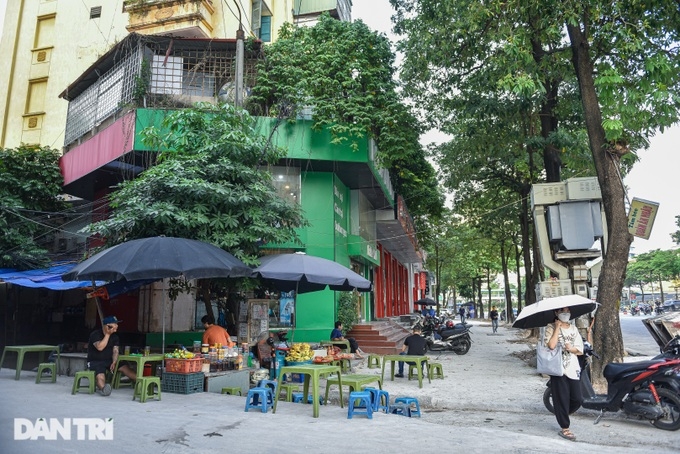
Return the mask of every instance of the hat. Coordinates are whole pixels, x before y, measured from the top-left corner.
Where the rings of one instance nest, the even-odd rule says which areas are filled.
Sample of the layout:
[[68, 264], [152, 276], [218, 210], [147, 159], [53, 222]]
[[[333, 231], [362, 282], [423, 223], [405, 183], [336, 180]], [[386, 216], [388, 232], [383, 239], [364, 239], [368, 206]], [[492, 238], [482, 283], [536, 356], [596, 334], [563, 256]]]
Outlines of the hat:
[[117, 324], [122, 322], [122, 320], [119, 320], [115, 317], [117, 316], [108, 316], [104, 318], [102, 323], [105, 325], [108, 324]]

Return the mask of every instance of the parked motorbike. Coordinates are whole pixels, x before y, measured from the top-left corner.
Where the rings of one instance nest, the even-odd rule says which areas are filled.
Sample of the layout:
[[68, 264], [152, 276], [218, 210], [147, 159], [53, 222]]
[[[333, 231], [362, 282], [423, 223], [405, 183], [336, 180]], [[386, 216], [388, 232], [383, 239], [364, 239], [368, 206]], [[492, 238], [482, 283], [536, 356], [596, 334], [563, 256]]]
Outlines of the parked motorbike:
[[428, 332], [423, 331], [423, 335], [427, 341], [427, 349], [430, 351], [452, 351], [459, 355], [464, 355], [469, 351], [472, 341], [470, 335], [470, 325], [461, 323], [455, 324], [450, 321], [437, 329], [428, 329]]
[[[584, 342], [584, 353], [587, 363], [581, 374], [581, 386], [583, 397], [582, 408], [601, 410], [595, 422], [596, 425], [605, 413], [622, 411], [626, 414], [648, 420], [657, 428], [665, 430], [680, 430], [680, 334], [666, 344], [661, 354], [651, 360], [629, 363], [610, 363], [605, 368], [603, 374], [608, 384], [608, 395], [597, 395], [592, 387], [590, 371], [591, 356], [597, 357], [589, 343]], [[549, 380], [543, 398], [544, 404], [550, 412], [554, 413], [550, 384]]]

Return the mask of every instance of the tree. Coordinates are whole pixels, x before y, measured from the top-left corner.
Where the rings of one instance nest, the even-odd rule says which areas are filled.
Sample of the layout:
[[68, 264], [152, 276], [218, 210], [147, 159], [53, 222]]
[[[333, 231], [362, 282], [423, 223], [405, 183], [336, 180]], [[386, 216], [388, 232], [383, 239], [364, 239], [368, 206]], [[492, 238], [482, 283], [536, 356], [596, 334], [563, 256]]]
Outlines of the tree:
[[58, 224], [54, 221], [62, 215], [61, 211], [65, 209], [64, 201], [58, 199], [63, 183], [63, 179], [58, 163], [60, 153], [56, 150], [45, 147], [23, 145], [15, 149], [0, 149], [0, 232], [0, 267], [8, 267], [22, 269], [35, 269], [49, 265], [51, 260], [46, 245], [53, 238], [53, 234], [58, 228]]
[[[576, 162], [567, 156], [588, 146], [601, 189], [608, 231], [608, 241], [597, 299], [602, 303], [597, 320], [595, 341], [603, 359], [594, 366], [595, 377], [601, 375], [604, 364], [621, 358], [623, 351], [618, 320], [618, 301], [622, 287], [631, 237], [628, 232], [621, 175], [635, 158], [631, 152], [647, 146], [649, 135], [678, 121], [680, 77], [677, 41], [680, 34], [677, 3], [669, 0], [654, 2], [614, 2], [595, 0], [585, 2], [523, 1], [464, 2], [425, 0], [391, 0], [397, 10], [395, 30], [409, 35], [404, 42], [406, 75], [412, 92], [432, 100], [426, 111], [440, 123], [454, 122], [476, 112], [466, 109], [463, 96], [490, 85], [506, 86], [509, 99], [523, 98], [540, 108], [532, 110], [540, 113], [543, 148], [552, 146], [562, 151], [562, 162]], [[548, 176], [554, 163], [544, 152], [544, 166]], [[551, 124], [546, 136], [543, 121], [560, 122]], [[561, 146], [570, 137], [576, 148]]]
[[259, 64], [257, 82], [248, 101], [248, 109], [254, 114], [271, 116], [294, 121], [303, 110], [310, 112], [313, 129], [329, 128], [335, 143], [348, 143], [355, 148], [359, 139], [370, 138], [376, 141], [378, 163], [389, 170], [395, 192], [402, 195], [408, 202], [410, 214], [415, 217], [440, 215], [444, 199], [438, 187], [434, 170], [426, 159], [418, 138], [423, 130], [407, 105], [400, 100], [394, 75], [394, 56], [387, 38], [368, 28], [362, 21], [341, 22], [324, 13], [314, 27], [298, 27], [286, 23], [280, 31], [278, 41], [266, 47], [264, 60]]
[[[263, 136], [257, 133], [255, 120], [245, 112], [227, 104], [218, 105], [200, 104], [196, 108], [173, 111], [163, 121], [164, 132], [151, 127], [144, 131], [145, 141], [156, 149], [167, 150], [161, 153], [157, 164], [133, 180], [124, 182], [110, 196], [111, 215], [108, 219], [89, 225], [89, 232], [103, 237], [111, 245], [137, 238], [162, 235], [195, 239], [211, 243], [231, 253], [247, 264], [256, 264], [260, 245], [268, 243], [287, 243], [297, 239], [295, 228], [306, 224], [299, 206], [291, 204], [277, 195], [268, 166], [276, 163], [284, 155], [281, 150], [271, 147]], [[206, 308], [211, 315], [210, 298], [204, 294]]]

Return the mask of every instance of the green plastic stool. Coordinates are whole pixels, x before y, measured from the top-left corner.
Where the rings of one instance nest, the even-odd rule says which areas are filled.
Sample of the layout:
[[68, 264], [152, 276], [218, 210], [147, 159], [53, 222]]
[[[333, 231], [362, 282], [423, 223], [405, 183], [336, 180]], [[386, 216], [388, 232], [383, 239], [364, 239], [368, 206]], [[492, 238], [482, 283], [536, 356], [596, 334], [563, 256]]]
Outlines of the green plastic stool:
[[221, 394], [237, 395], [242, 396], [242, 392], [240, 387], [225, 387], [221, 389]]
[[430, 378], [437, 378], [444, 379], [443, 367], [441, 363], [429, 363], [428, 366], [428, 373]]
[[141, 403], [145, 403], [148, 398], [157, 398], [160, 402], [161, 398], [161, 386], [160, 377], [151, 376], [136, 378], [133, 396], [133, 402], [138, 396]]
[[[50, 379], [51, 383], [56, 383], [56, 363], [40, 363], [38, 367], [36, 381], [36, 385], [44, 380], [42, 379]], [[51, 376], [43, 376], [43, 372], [47, 371], [51, 371]]]
[[[74, 381], [72, 391], [72, 396], [79, 392], [83, 389], [87, 388], [89, 394], [93, 394], [95, 391], [95, 371], [89, 370], [75, 372]], [[83, 378], [88, 380], [88, 386], [82, 385], [80, 383]]]
[[368, 359], [368, 367], [369, 369], [376, 368], [380, 368], [381, 366], [381, 356], [379, 355], [369, 354]]

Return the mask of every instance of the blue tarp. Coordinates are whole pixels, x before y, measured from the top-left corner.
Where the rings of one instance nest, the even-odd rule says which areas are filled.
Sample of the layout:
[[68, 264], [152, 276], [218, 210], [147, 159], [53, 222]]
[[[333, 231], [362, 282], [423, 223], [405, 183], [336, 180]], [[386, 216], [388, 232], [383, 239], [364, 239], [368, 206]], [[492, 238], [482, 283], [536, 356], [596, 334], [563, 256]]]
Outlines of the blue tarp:
[[[73, 281], [69, 282], [62, 281], [61, 276], [72, 269], [77, 264], [73, 263], [71, 264], [56, 264], [49, 268], [24, 271], [20, 271], [12, 269], [0, 269], [0, 281], [25, 287], [36, 288], [45, 288], [53, 290], [66, 290], [92, 286], [92, 282]], [[96, 285], [104, 285], [104, 282], [96, 282]]]

